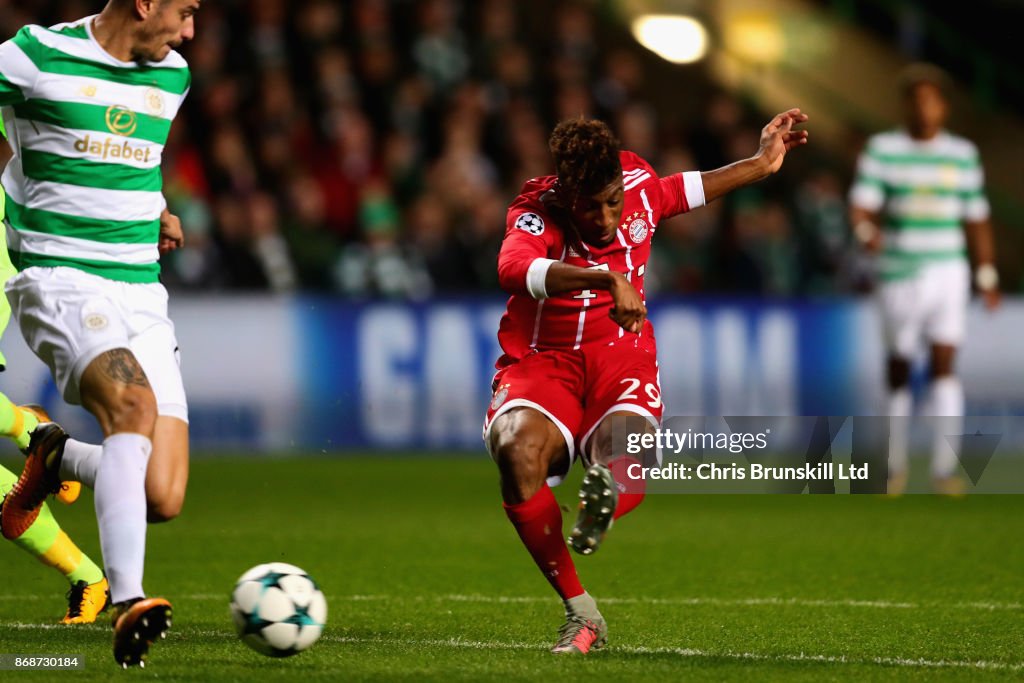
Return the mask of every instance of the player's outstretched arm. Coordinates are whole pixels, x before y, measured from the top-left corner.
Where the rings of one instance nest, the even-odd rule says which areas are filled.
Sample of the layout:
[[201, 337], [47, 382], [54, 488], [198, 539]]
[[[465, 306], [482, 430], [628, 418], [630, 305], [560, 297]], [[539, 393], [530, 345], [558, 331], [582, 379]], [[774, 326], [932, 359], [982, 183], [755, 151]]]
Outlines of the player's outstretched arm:
[[761, 131], [759, 149], [752, 157], [738, 161], [716, 170], [701, 173], [705, 202], [708, 203], [734, 190], [761, 180], [779, 170], [788, 151], [807, 142], [809, 133], [805, 130], [795, 130], [794, 126], [805, 123], [809, 117], [799, 109], [795, 108], [776, 115]]

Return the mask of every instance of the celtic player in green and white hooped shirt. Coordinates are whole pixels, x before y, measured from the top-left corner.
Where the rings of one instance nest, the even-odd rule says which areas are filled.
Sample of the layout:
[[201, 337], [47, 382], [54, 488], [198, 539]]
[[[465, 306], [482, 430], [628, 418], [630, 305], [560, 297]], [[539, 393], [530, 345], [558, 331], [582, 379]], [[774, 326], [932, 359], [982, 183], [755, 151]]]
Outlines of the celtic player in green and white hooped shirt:
[[[879, 254], [879, 299], [888, 354], [888, 415], [903, 418], [912, 415], [912, 399], [909, 385], [911, 362], [923, 344], [929, 345], [930, 387], [924, 414], [958, 418], [942, 426], [933, 444], [932, 477], [936, 491], [954, 493], [961, 488], [955, 451], [944, 435], [957, 434], [964, 410], [963, 390], [953, 372], [955, 353], [963, 340], [971, 279], [968, 261], [968, 246], [976, 264], [974, 282], [991, 310], [999, 304], [998, 277], [994, 262], [994, 246], [978, 151], [973, 143], [943, 129], [948, 114], [947, 79], [941, 71], [931, 65], [914, 65], [904, 73], [902, 81], [906, 127], [872, 136], [859, 159], [855, 183], [850, 191], [851, 221], [857, 238], [871, 251]], [[890, 442], [890, 492], [902, 492], [908, 471], [906, 419], [893, 421]]]
[[162, 193], [161, 156], [172, 121], [189, 89], [190, 77], [186, 62], [174, 49], [194, 36], [194, 18], [202, 0], [109, 0], [99, 15], [52, 27], [28, 26], [0, 46], [0, 105], [15, 156], [2, 177], [8, 194], [6, 228], [12, 259], [19, 271], [6, 285], [7, 298], [29, 347], [47, 364], [66, 402], [82, 405], [95, 416], [105, 436], [102, 446], [81, 445], [52, 423], [38, 429], [23, 472], [0, 512], [0, 528], [8, 538], [36, 520], [44, 497], [69, 478], [93, 488], [102, 552], [114, 610], [114, 658], [122, 667], [140, 665], [149, 648], [170, 625], [171, 604], [163, 598], [146, 598], [142, 583], [147, 521], [166, 521], [179, 514], [185, 495], [189, 456], [187, 403], [177, 356], [179, 346], [167, 310], [167, 292], [159, 281], [159, 255], [184, 244], [180, 221], [168, 212]]
[[952, 259], [963, 260], [967, 254], [963, 222], [988, 220], [989, 205], [983, 192], [983, 173], [976, 145], [943, 129], [927, 140], [915, 139], [907, 129], [900, 129], [872, 135], [859, 161], [856, 182], [851, 195], [853, 206], [883, 213], [882, 229], [883, 247], [880, 256], [880, 277], [886, 281], [913, 277], [927, 264]]
[[122, 62], [105, 51], [94, 41], [88, 19], [49, 28], [28, 25], [0, 48], [0, 101], [15, 156], [2, 177], [9, 198], [10, 250], [18, 267], [67, 265], [112, 279], [133, 282], [157, 282], [159, 219], [164, 207], [160, 161], [170, 126], [188, 90], [191, 78], [185, 60], [173, 50], [157, 65]]

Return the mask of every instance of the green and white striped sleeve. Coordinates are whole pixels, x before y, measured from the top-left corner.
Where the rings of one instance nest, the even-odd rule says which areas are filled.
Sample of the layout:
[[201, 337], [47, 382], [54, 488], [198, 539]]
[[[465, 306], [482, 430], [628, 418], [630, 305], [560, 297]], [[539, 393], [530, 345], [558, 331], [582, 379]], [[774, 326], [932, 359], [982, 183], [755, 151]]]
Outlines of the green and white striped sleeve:
[[854, 184], [851, 188], [849, 199], [851, 204], [858, 208], [873, 212], [882, 210], [885, 200], [884, 167], [878, 158], [872, 154], [872, 140], [867, 145], [858, 158]]
[[40, 74], [32, 54], [38, 44], [31, 36], [28, 27], [24, 27], [11, 39], [0, 45], [0, 107], [26, 102]]
[[988, 220], [990, 216], [990, 206], [984, 191], [984, 173], [976, 147], [969, 161], [969, 171], [964, 174], [965, 178], [961, 189], [964, 209], [964, 219], [972, 222]]

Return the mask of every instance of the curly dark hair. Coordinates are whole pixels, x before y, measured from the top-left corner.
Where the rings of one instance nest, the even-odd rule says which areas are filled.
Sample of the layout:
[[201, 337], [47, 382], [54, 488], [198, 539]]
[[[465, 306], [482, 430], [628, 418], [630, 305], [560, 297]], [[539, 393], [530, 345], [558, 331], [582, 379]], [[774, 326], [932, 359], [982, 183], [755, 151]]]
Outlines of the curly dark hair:
[[580, 118], [563, 121], [556, 126], [549, 139], [549, 149], [554, 159], [556, 172], [559, 183], [571, 198], [594, 194], [605, 188], [617, 177], [621, 176], [620, 143], [606, 124], [600, 120]]

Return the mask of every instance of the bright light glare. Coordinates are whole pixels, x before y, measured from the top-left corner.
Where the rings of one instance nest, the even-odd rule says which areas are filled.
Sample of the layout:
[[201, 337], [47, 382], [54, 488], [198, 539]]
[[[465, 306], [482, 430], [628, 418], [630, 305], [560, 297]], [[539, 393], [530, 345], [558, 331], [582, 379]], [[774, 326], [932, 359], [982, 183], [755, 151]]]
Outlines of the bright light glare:
[[703, 25], [694, 18], [675, 15], [643, 15], [632, 22], [632, 33], [636, 40], [642, 45], [667, 61], [678, 64], [693, 63], [703, 58], [707, 50], [707, 33]]
[[737, 17], [726, 26], [725, 37], [726, 44], [730, 51], [751, 61], [772, 64], [781, 60], [786, 50], [786, 41], [777, 20], [769, 15], [758, 13], [750, 13]]

